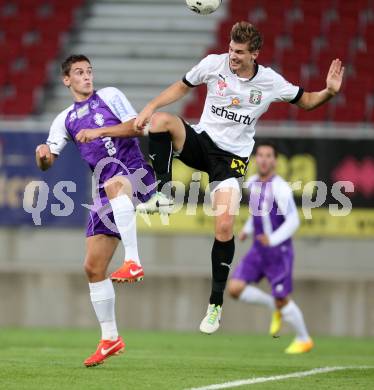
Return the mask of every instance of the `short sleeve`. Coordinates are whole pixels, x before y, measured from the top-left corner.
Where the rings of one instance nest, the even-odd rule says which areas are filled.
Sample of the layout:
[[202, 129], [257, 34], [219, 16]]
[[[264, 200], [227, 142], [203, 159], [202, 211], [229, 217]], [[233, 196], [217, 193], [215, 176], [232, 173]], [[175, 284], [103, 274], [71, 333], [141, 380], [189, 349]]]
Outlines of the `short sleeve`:
[[69, 108], [58, 115], [54, 120], [51, 125], [49, 135], [46, 144], [49, 145], [52, 154], [59, 155], [69, 140], [71, 140], [70, 134], [68, 132], [65, 125], [65, 122], [67, 114], [70, 110]]
[[102, 89], [97, 93], [100, 97], [111, 110], [116, 117], [123, 123], [128, 121], [136, 117], [137, 113], [125, 95], [121, 91], [116, 88], [112, 87]]
[[301, 97], [304, 91], [303, 88], [294, 85], [288, 81], [282, 76], [274, 71], [274, 101], [281, 102], [288, 102], [293, 104], [297, 102]]
[[183, 78], [183, 82], [190, 87], [195, 87], [205, 83], [207, 83], [211, 68], [212, 62], [214, 55], [209, 55], [203, 59], [188, 72], [186, 74]]

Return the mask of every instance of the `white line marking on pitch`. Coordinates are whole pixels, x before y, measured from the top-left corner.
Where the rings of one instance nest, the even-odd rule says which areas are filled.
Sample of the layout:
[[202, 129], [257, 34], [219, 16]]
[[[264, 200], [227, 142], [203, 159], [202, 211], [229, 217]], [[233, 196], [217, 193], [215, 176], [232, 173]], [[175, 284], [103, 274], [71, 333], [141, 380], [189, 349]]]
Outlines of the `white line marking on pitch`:
[[256, 377], [249, 379], [238, 380], [219, 384], [214, 384], [206, 386], [193, 388], [188, 390], [215, 390], [232, 388], [241, 386], [267, 382], [272, 381], [282, 380], [292, 378], [299, 378], [319, 374], [332, 372], [336, 371], [356, 369], [370, 369], [374, 368], [374, 367], [370, 366], [339, 366], [335, 367], [330, 367], [316, 368], [311, 370], [305, 371], [296, 372], [288, 374], [274, 376], [264, 377]]

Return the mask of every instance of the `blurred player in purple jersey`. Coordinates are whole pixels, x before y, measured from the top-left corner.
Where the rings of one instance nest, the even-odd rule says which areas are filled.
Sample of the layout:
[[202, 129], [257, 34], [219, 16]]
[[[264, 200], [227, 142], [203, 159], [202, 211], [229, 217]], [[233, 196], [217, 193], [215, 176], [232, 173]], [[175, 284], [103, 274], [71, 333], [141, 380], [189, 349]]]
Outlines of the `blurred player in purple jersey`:
[[[52, 123], [46, 144], [39, 145], [36, 149], [36, 161], [39, 168], [45, 170], [51, 167], [68, 141], [74, 141], [81, 156], [95, 173], [98, 195], [90, 212], [86, 233], [86, 244], [87, 250], [84, 265], [89, 282], [91, 300], [102, 331], [102, 338], [96, 352], [83, 363], [88, 367], [102, 363], [108, 357], [124, 351], [125, 344], [118, 334], [115, 316], [115, 293], [112, 282], [135, 282], [143, 279], [144, 272], [139, 259], [137, 244], [135, 209], [134, 204], [147, 201], [154, 191], [155, 181], [153, 170], [146, 162], [140, 150], [138, 139], [133, 138], [141, 134], [133, 130], [134, 119], [137, 114], [123, 93], [117, 89], [112, 87], [94, 90], [92, 67], [88, 58], [83, 55], [71, 55], [62, 64], [63, 85], [69, 88], [74, 100], [73, 104], [59, 114]], [[118, 244], [121, 239], [125, 250], [125, 258], [123, 266], [112, 274], [110, 278], [107, 277], [107, 269]]]
[[[292, 237], [299, 225], [299, 219], [291, 188], [281, 177], [275, 174], [277, 151], [273, 143], [265, 141], [257, 144], [255, 156], [258, 174], [251, 176], [248, 183], [249, 197], [249, 205], [252, 214], [241, 231], [239, 238], [243, 241], [252, 233], [254, 241], [249, 251], [237, 266], [229, 282], [228, 288], [231, 296], [244, 302], [264, 305], [273, 311], [270, 333], [276, 337], [281, 327], [283, 320], [291, 326], [296, 334], [296, 338], [286, 350], [285, 353], [301, 353], [310, 351], [313, 347], [313, 342], [307, 331], [301, 310], [289, 296], [292, 291], [292, 272], [294, 255], [292, 241]], [[269, 295], [251, 284], [260, 282], [265, 276], [271, 286], [273, 294]]]

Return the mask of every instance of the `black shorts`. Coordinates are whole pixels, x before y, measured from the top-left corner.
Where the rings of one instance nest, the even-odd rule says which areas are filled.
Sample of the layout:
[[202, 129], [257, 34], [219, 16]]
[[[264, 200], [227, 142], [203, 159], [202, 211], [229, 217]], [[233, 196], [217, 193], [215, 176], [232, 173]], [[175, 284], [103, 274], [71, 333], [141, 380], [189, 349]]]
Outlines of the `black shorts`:
[[185, 164], [195, 169], [208, 173], [210, 183], [215, 182], [219, 182], [231, 178], [243, 178], [246, 174], [249, 158], [244, 158], [223, 150], [217, 146], [205, 131], [198, 133], [187, 123], [182, 118], [186, 132], [186, 139], [182, 150], [178, 155], [174, 156], [179, 159]]

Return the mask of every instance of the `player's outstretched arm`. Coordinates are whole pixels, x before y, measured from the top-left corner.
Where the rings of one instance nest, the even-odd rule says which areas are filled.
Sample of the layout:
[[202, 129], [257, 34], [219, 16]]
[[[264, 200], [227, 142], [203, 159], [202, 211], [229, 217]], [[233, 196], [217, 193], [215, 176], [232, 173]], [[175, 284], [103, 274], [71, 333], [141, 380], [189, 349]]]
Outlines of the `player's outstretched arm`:
[[296, 104], [300, 107], [306, 110], [312, 110], [318, 107], [326, 102], [336, 95], [340, 90], [342, 83], [344, 72], [344, 68], [339, 58], [332, 61], [326, 80], [326, 88], [318, 92], [304, 92], [301, 98]]
[[149, 121], [153, 113], [159, 108], [166, 106], [175, 102], [179, 100], [187, 94], [191, 88], [181, 81], [177, 81], [169, 87], [160, 93], [156, 98], [149, 102], [137, 117], [134, 124], [134, 128], [139, 131], [144, 128]]
[[50, 168], [53, 164], [56, 158], [57, 157], [53, 154], [52, 154], [50, 149], [48, 145], [46, 144], [42, 144], [37, 146], [35, 154], [36, 161], [37, 167], [43, 171], [44, 171]]
[[144, 131], [138, 131], [134, 129], [134, 123], [135, 119], [128, 120], [129, 121], [112, 126], [99, 128], [95, 129], [83, 129], [78, 132], [76, 136], [76, 141], [83, 143], [87, 143], [92, 141], [100, 137], [124, 137], [122, 138], [136, 137], [144, 135]]

